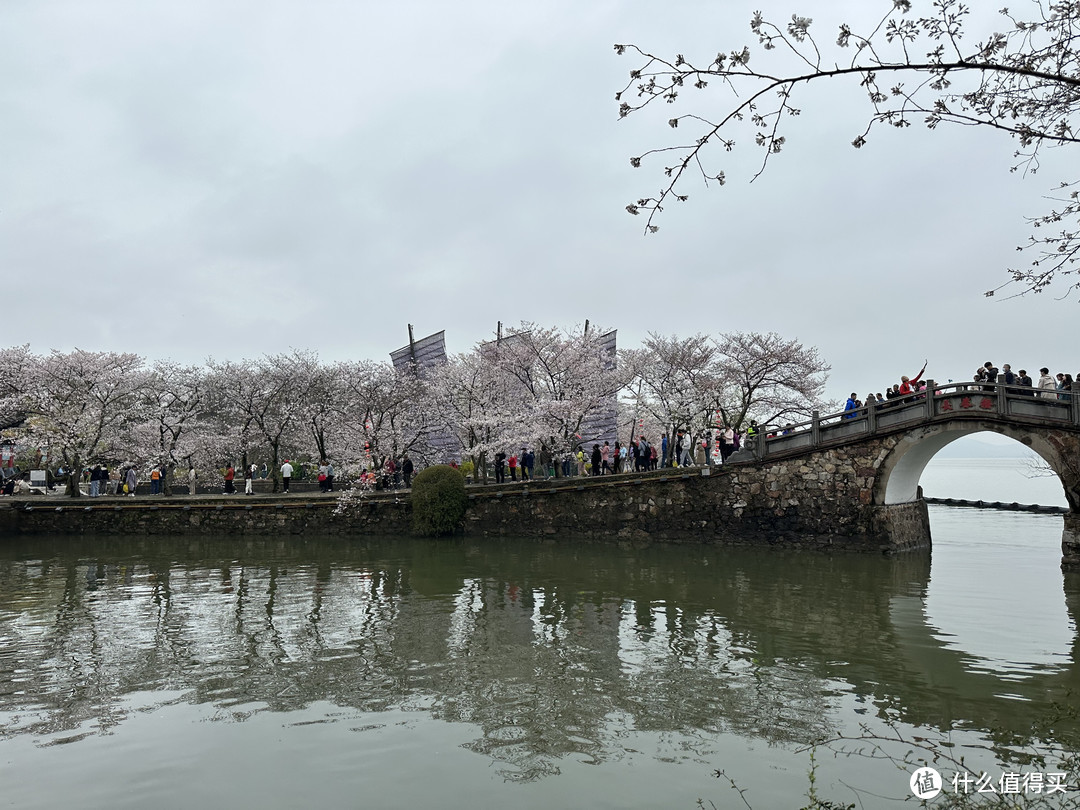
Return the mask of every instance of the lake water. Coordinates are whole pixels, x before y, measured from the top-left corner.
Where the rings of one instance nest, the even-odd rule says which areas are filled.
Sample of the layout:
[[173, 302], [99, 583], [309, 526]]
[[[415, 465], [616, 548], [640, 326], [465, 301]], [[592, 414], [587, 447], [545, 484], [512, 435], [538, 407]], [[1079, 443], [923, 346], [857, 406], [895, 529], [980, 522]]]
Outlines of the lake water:
[[[724, 769], [756, 810], [802, 807], [812, 744], [819, 739], [870, 731], [945, 739], [976, 768], [999, 774], [1009, 754], [1077, 732], [1072, 722], [1040, 723], [1080, 689], [1080, 578], [1060, 572], [1061, 517], [931, 506], [934, 553], [889, 559], [866, 556], [675, 547], [640, 550], [567, 543], [306, 539], [239, 541], [180, 538], [9, 539], [0, 550], [0, 804], [17, 808], [254, 807], [477, 808], [696, 808], [699, 797], [720, 807], [744, 806], [713, 770]], [[1023, 462], [994, 463], [935, 461], [922, 480], [927, 495], [1054, 504], [1054, 480], [1013, 479]], [[909, 793], [908, 774], [890, 763], [817, 750], [818, 788], [827, 798], [892, 808]]]

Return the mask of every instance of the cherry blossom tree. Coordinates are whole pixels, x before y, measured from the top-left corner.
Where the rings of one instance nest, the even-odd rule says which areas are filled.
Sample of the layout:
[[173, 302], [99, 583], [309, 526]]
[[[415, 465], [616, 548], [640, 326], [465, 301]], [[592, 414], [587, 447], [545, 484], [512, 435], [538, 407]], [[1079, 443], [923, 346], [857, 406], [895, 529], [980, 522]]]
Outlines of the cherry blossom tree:
[[[1076, 145], [1080, 92], [1080, 0], [1026, 0], [1021, 14], [1001, 9], [1002, 27], [969, 44], [964, 35], [971, 29], [970, 8], [959, 0], [934, 0], [927, 16], [912, 16], [913, 0], [890, 0], [876, 23], [862, 30], [840, 22], [833, 44], [811, 34], [813, 19], [796, 14], [784, 24], [754, 13], [749, 25], [759, 49], [741, 43], [699, 62], [684, 55], [661, 56], [635, 45], [616, 44], [616, 52], [638, 57], [627, 84], [616, 96], [622, 118], [661, 102], [673, 107], [669, 127], [688, 134], [683, 142], [657, 147], [630, 158], [635, 168], [656, 157], [662, 161], [664, 179], [659, 192], [626, 206], [631, 214], [647, 213], [646, 232], [656, 231], [656, 218], [669, 202], [687, 200], [687, 176], [697, 176], [707, 185], [723, 186], [726, 178], [720, 164], [745, 133], [759, 150], [759, 175], [787, 144], [787, 124], [801, 112], [795, 102], [806, 85], [849, 80], [850, 92], [864, 94], [869, 106], [867, 126], [853, 134], [852, 146], [862, 148], [877, 125], [907, 128], [919, 121], [932, 130], [943, 124], [991, 128], [1009, 137], [1015, 145], [1010, 168], [1035, 173], [1045, 147]], [[1066, 176], [1049, 195], [1050, 210], [1029, 220], [1038, 231], [1023, 248], [1032, 256], [1029, 266], [1010, 269], [1011, 282], [1022, 292], [1040, 292], [1065, 275], [1068, 292], [1080, 287], [1080, 179]], [[694, 90], [710, 100], [684, 112], [685, 95]]]
[[348, 459], [356, 464], [377, 469], [382, 467], [389, 458], [399, 459], [406, 454], [416, 455], [421, 460], [431, 456], [429, 436], [436, 421], [430, 407], [431, 401], [427, 381], [421, 376], [408, 372], [398, 372], [389, 363], [369, 361], [340, 365], [339, 373], [343, 386], [344, 405], [341, 432]]
[[28, 344], [9, 348], [0, 349], [0, 430], [19, 425], [25, 419], [26, 411], [23, 396], [29, 386], [30, 353]]
[[[302, 406], [296, 381], [289, 374], [290, 362], [287, 356], [268, 356], [260, 360], [209, 362], [211, 373], [210, 408], [221, 422], [221, 433], [231, 437], [231, 449], [244, 465], [249, 463], [249, 452], [258, 444], [270, 455], [270, 469], [274, 493], [278, 490], [282, 446], [301, 417]], [[218, 463], [236, 461], [234, 457], [219, 459]]]
[[300, 407], [295, 427], [297, 431], [294, 441], [299, 445], [306, 445], [309, 441], [313, 443], [316, 455], [320, 460], [333, 458], [332, 446], [340, 431], [345, 405], [343, 401], [346, 388], [342, 372], [346, 370], [345, 364], [330, 366], [321, 364], [315, 352], [295, 351], [291, 354], [273, 358], [284, 365], [281, 372], [291, 376], [294, 382]]
[[201, 464], [211, 463], [211, 451], [220, 452], [222, 441], [212, 418], [200, 423], [198, 416], [206, 407], [206, 372], [198, 367], [181, 365], [168, 361], [157, 361], [146, 374], [135, 407], [136, 417], [120, 439], [128, 448], [127, 457], [160, 469], [162, 473], [163, 493], [167, 496], [172, 494], [172, 480], [175, 470], [197, 461]]
[[679, 428], [697, 429], [707, 426], [716, 402], [720, 399], [724, 376], [720, 364], [720, 354], [715, 342], [706, 335], [698, 334], [688, 338], [666, 337], [650, 333], [641, 348], [628, 353], [635, 376], [629, 388], [629, 399], [636, 407], [634, 412], [648, 414], [665, 434], [672, 437]]
[[810, 416], [813, 410], [830, 410], [833, 404], [821, 399], [830, 368], [822, 361], [816, 349], [774, 333], [732, 332], [713, 337], [699, 334], [686, 338], [649, 335], [641, 348], [627, 353], [635, 375], [626, 392], [637, 423], [652, 422], [671, 437], [679, 427], [686, 429], [696, 438], [722, 424], [741, 430], [751, 418], [763, 425]]
[[90, 462], [117, 458], [121, 447], [119, 438], [136, 413], [146, 379], [142, 357], [131, 353], [93, 352], [77, 349], [69, 353], [53, 352], [45, 356], [30, 355], [28, 386], [23, 399], [27, 415], [27, 432], [37, 443], [48, 446], [52, 461], [61, 460], [68, 473], [67, 494], [72, 497], [80, 496], [79, 482], [84, 465]]
[[820, 356], [816, 348], [805, 345], [797, 339], [786, 339], [775, 333], [732, 332], [721, 335], [716, 341], [718, 369], [723, 385], [718, 390], [713, 404], [724, 422], [736, 428], [742, 427], [747, 420], [753, 419], [762, 425], [790, 421], [799, 417], [809, 419], [813, 410], [835, 411], [835, 404], [822, 399], [830, 367]]
[[521, 434], [523, 427], [522, 412], [508, 391], [508, 379], [489, 354], [478, 348], [472, 352], [451, 357], [446, 365], [434, 374], [431, 381], [431, 390], [436, 411], [441, 415], [443, 425], [455, 441], [460, 455], [472, 461], [476, 475], [482, 483], [488, 483], [488, 465], [498, 451], [511, 445]]
[[556, 328], [545, 328], [529, 322], [524, 322], [505, 339], [482, 346], [480, 350], [510, 382], [507, 387], [510, 399], [520, 410], [525, 423], [520, 439], [538, 443], [542, 450], [555, 456], [582, 446], [610, 438], [596, 432], [603, 420], [596, 417], [614, 410], [616, 397], [630, 379], [608, 353], [600, 339], [604, 330], [562, 332]]

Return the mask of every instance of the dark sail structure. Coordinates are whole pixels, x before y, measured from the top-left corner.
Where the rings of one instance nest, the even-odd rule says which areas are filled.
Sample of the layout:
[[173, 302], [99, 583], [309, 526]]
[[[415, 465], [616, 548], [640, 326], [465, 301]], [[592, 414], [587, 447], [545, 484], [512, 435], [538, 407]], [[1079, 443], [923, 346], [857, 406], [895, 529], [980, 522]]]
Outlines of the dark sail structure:
[[[393, 366], [399, 372], [417, 375], [422, 378], [427, 373], [447, 364], [447, 355], [445, 345], [445, 330], [433, 334], [418, 340], [413, 339], [413, 326], [408, 324], [409, 344], [389, 353]], [[428, 442], [432, 451], [432, 462], [437, 463], [447, 463], [458, 460], [459, 452], [455, 440], [447, 427], [438, 425], [428, 434]]]

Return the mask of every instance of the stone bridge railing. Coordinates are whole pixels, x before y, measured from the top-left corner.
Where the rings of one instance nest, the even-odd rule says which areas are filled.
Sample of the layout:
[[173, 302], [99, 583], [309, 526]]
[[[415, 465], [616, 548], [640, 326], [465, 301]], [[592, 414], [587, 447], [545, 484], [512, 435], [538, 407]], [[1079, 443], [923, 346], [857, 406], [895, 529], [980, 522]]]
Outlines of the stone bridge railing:
[[788, 425], [761, 427], [757, 436], [751, 436], [739, 458], [732, 457], [732, 461], [762, 460], [857, 442], [869, 437], [902, 431], [919, 425], [969, 419], [997, 421], [1020, 427], [1055, 428], [1080, 432], [1080, 395], [1065, 393], [1066, 399], [1059, 399], [1055, 393], [1013, 386], [966, 383], [939, 385], [929, 380], [925, 391], [902, 399], [845, 412], [821, 416], [815, 411], [810, 421]]

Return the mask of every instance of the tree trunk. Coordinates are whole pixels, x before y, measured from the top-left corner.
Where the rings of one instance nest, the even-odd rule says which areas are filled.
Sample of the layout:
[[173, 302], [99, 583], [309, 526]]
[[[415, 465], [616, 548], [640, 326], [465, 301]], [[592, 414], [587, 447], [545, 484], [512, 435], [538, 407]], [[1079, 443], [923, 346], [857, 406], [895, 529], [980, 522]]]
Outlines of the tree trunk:
[[80, 483], [81, 475], [81, 468], [76, 472], [75, 465], [67, 475], [66, 494], [72, 498], [77, 498], [81, 497]]
[[478, 482], [486, 486], [488, 482], [486, 459], [486, 452], [481, 452], [480, 454], [471, 456], [474, 465], [473, 480], [474, 484]]

